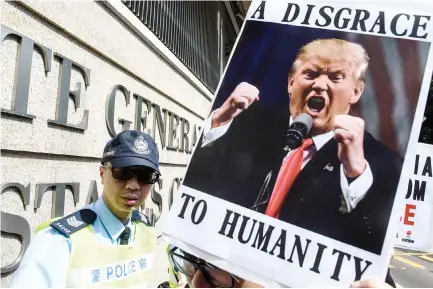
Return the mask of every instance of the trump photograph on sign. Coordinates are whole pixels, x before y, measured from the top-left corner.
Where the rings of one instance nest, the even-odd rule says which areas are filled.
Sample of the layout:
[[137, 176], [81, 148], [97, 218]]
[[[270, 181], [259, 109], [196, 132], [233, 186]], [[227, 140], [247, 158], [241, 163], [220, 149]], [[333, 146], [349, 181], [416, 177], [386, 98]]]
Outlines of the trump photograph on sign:
[[[169, 216], [164, 235], [178, 247], [240, 277], [269, 286], [277, 286], [268, 280], [292, 287], [321, 286], [345, 286], [356, 280], [385, 278], [397, 229], [400, 209], [406, 191], [402, 176], [407, 177], [422, 122], [419, 116], [424, 112], [432, 70], [431, 39], [427, 26], [416, 20], [427, 16], [409, 14], [410, 9], [383, 11], [368, 4], [352, 5], [345, 2], [330, 4], [314, 2], [253, 1], [225, 71], [218, 86], [212, 106], [202, 125], [202, 129]], [[402, 22], [401, 11], [408, 12], [409, 21]]]
[[396, 193], [426, 61], [429, 43], [302, 27], [289, 27], [272, 23], [250, 22], [245, 27], [220, 88], [211, 112], [203, 127], [203, 133], [192, 158], [183, 185], [277, 219], [370, 252], [380, 255]]

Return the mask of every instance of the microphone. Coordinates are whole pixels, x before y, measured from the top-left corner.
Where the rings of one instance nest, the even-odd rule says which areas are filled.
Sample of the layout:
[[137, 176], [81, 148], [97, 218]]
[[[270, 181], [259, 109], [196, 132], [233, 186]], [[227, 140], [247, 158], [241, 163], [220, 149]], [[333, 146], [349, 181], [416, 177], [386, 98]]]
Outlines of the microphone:
[[312, 126], [313, 118], [309, 114], [303, 113], [297, 116], [294, 121], [290, 126], [285, 135], [285, 139], [286, 145], [284, 149], [286, 151], [290, 151], [295, 149], [299, 147], [302, 143], [305, 136], [307, 136]]
[[[284, 149], [286, 151], [290, 151], [295, 149], [299, 147], [302, 143], [305, 136], [307, 136], [312, 126], [313, 119], [310, 115], [303, 113], [304, 114], [299, 114], [286, 132], [285, 137], [286, 145]], [[250, 209], [258, 211], [261, 206], [266, 206], [270, 199], [271, 193], [269, 190], [269, 185], [274, 171], [270, 170], [267, 175], [257, 196], [256, 200], [254, 204]]]

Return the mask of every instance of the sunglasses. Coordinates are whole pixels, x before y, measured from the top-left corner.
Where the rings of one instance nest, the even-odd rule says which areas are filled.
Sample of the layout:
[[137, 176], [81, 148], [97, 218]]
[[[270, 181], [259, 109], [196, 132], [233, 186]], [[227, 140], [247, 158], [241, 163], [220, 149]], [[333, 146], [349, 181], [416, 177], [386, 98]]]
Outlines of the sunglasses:
[[134, 174], [137, 178], [137, 181], [142, 184], [153, 184], [159, 179], [160, 175], [159, 173], [154, 170], [148, 168], [136, 167], [131, 167], [117, 168], [104, 166], [100, 166], [111, 170], [113, 178], [117, 179], [121, 181], [127, 181], [133, 178]]

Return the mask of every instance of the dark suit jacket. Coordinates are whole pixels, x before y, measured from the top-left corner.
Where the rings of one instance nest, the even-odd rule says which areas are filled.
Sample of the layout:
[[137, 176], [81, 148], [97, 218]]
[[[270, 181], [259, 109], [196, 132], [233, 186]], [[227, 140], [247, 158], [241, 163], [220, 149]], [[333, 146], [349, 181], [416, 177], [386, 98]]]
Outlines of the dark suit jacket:
[[[340, 162], [337, 155], [338, 143], [333, 139], [327, 142], [312, 158], [295, 180], [286, 199], [279, 218], [289, 223], [371, 252], [380, 255], [402, 167], [402, 158], [373, 138], [368, 132], [364, 134], [364, 152], [373, 174], [373, 183], [364, 198], [350, 214], [339, 213], [341, 202], [340, 197], [342, 193], [340, 183]], [[250, 209], [255, 203], [257, 196], [263, 185], [266, 175], [272, 171], [268, 192], [272, 191], [281, 163], [286, 153], [283, 151], [284, 143], [283, 135], [289, 124], [287, 112], [276, 113], [276, 108], [256, 108], [243, 113], [234, 121], [226, 134], [208, 147], [201, 148], [201, 139], [192, 158], [184, 183], [185, 185]], [[263, 213], [267, 205], [263, 205], [257, 210]], [[327, 165], [332, 166], [332, 171], [324, 169]]]

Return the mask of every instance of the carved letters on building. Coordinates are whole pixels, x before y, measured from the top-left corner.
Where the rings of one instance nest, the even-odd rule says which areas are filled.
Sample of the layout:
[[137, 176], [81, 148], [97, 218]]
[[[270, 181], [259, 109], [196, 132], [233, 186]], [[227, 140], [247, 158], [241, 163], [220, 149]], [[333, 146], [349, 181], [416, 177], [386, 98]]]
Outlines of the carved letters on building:
[[[10, 108], [2, 108], [0, 113], [26, 119], [31, 122], [37, 117], [27, 113], [33, 52], [34, 48], [41, 51], [44, 63], [45, 72], [50, 73], [53, 58], [58, 58], [60, 63], [59, 80], [59, 86], [57, 98], [56, 114], [52, 120], [48, 120], [49, 124], [67, 127], [79, 131], [86, 131], [88, 124], [89, 111], [85, 109], [81, 121], [75, 124], [67, 123], [69, 98], [72, 98], [75, 108], [79, 108], [81, 103], [81, 83], [77, 81], [75, 90], [70, 90], [72, 66], [78, 69], [83, 75], [86, 88], [91, 84], [90, 77], [91, 71], [82, 65], [40, 44], [5, 25], [1, 25], [1, 41], [3, 42], [7, 36], [18, 40], [20, 46], [14, 85], [15, 89], [11, 106]], [[115, 119], [114, 112], [118, 90], [124, 95], [125, 105], [130, 105], [132, 95], [136, 101], [135, 118], [131, 120], [119, 118], [118, 122], [122, 125], [122, 130], [131, 129], [132, 120], [134, 123], [134, 129], [145, 131], [155, 137], [157, 128], [159, 132], [162, 149], [174, 150], [180, 152], [190, 153], [197, 140], [199, 126], [194, 125], [194, 129], [190, 131], [190, 123], [187, 119], [183, 118], [136, 93], [132, 92], [121, 84], [116, 84], [109, 89], [106, 100], [105, 118], [108, 131], [111, 136], [117, 135], [114, 126]], [[148, 128], [148, 118], [153, 110], [152, 130]], [[192, 142], [188, 141], [190, 132], [192, 133]], [[146, 111], [142, 111], [144, 102]], [[180, 124], [180, 134], [177, 133]]]
[[[77, 123], [68, 123], [68, 102], [71, 97], [75, 109], [80, 108], [82, 101], [81, 97], [82, 83], [78, 82], [73, 85], [75, 89], [70, 91], [72, 66], [83, 75], [86, 91], [91, 84], [91, 70], [85, 67], [39, 43], [4, 25], [1, 25], [1, 41], [3, 42], [7, 37], [18, 41], [19, 47], [17, 58], [15, 79], [11, 107], [1, 109], [1, 114], [11, 116], [32, 123], [37, 116], [28, 114], [28, 105], [33, 52], [36, 48], [41, 52], [44, 64], [45, 73], [51, 73], [51, 69], [53, 58], [58, 60], [60, 64], [57, 101], [52, 103], [56, 106], [56, 114], [46, 123], [51, 127], [61, 126], [71, 129], [71, 133], [87, 131], [89, 119], [89, 110], [84, 110], [82, 119]], [[108, 132], [112, 137], [119, 133], [115, 131], [115, 110], [116, 104], [126, 106], [131, 105], [131, 97], [135, 99], [135, 116], [130, 119], [117, 118], [117, 122], [121, 125], [123, 131], [130, 129], [134, 122], [133, 129], [145, 131], [155, 138], [157, 129], [159, 131], [160, 141], [162, 148], [188, 154], [192, 152], [198, 138], [200, 127], [194, 124], [192, 129], [188, 120], [168, 110], [163, 108], [121, 84], [114, 84], [107, 92], [105, 111], [105, 120]], [[68, 188], [72, 193], [75, 206], [79, 202], [80, 194], [80, 182], [69, 182], [67, 183], [36, 183], [35, 188], [35, 199], [33, 207], [36, 212], [41, 205], [43, 195], [49, 190], [53, 190], [51, 218], [63, 216], [65, 207], [65, 195]], [[29, 222], [21, 216], [1, 211], [1, 231], [10, 234], [20, 236], [22, 246], [17, 259], [11, 264], [1, 268], [2, 275], [16, 270], [30, 242], [31, 234]], [[20, 195], [24, 210], [27, 210], [30, 204], [30, 183], [25, 185], [7, 180], [1, 187], [1, 194], [13, 189]], [[163, 187], [163, 178], [153, 187], [150, 200], [159, 208], [153, 218], [155, 223], [162, 216], [163, 200], [161, 191]], [[85, 204], [90, 204], [99, 198], [95, 179], [90, 183]], [[176, 178], [171, 181], [168, 194], [168, 208], [173, 201], [173, 195], [181, 183], [181, 178]], [[119, 97], [118, 91], [122, 93], [125, 99]]]

